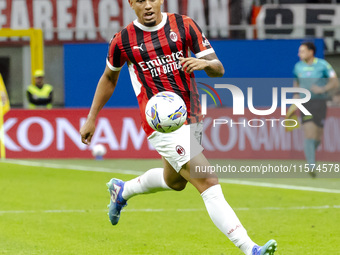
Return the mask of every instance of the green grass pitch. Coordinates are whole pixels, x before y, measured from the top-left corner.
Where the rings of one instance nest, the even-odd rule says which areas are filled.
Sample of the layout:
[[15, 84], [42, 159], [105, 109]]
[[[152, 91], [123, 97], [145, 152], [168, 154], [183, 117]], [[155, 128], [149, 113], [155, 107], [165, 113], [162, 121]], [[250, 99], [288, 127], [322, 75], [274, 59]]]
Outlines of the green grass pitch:
[[[205, 210], [204, 204], [198, 192], [189, 184], [185, 190], [180, 192], [170, 191], [135, 197], [128, 201], [128, 206], [123, 211], [118, 225], [112, 226], [109, 221], [106, 207], [109, 201], [109, 194], [105, 185], [113, 176], [127, 181], [139, 173], [127, 170], [133, 170], [142, 172], [150, 168], [162, 166], [160, 160], [49, 160], [15, 161], [0, 161], [0, 254], [13, 255], [30, 254], [100, 255], [104, 254], [127, 255], [143, 254], [190, 255], [241, 255], [240, 251], [214, 226]], [[276, 239], [278, 243], [277, 255], [340, 254], [340, 179], [287, 179], [268, 179], [247, 180], [255, 185], [230, 184], [221, 179], [223, 191], [228, 202], [234, 209], [253, 240], [259, 244], [263, 244], [270, 239]], [[327, 192], [257, 186], [257, 182], [291, 185], [298, 187], [320, 188]], [[232, 161], [240, 165], [242, 161]], [[326, 190], [335, 190], [334, 194]]]

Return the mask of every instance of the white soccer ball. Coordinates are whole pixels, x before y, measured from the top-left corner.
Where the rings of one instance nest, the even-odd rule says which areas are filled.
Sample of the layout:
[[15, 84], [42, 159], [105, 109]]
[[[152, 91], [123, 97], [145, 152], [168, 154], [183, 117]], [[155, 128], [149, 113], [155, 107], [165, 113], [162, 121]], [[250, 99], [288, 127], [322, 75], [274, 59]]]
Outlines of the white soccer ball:
[[95, 144], [97, 145], [93, 146], [92, 151], [92, 155], [95, 157], [103, 157], [107, 152], [106, 147], [102, 144]]
[[171, 92], [160, 92], [153, 96], [148, 102], [145, 109], [146, 119], [151, 128], [159, 132], [165, 133], [169, 133], [174, 131], [178, 129], [183, 125], [186, 120], [187, 116], [187, 108], [185, 103], [182, 98], [175, 93]]

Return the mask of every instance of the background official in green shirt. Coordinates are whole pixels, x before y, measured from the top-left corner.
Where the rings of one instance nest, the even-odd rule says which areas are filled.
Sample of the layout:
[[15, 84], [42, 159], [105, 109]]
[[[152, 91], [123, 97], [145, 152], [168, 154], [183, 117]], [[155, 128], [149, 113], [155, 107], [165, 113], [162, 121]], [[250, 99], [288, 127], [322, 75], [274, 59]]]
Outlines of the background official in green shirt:
[[[300, 61], [295, 65], [294, 72], [295, 79], [294, 84], [295, 87], [301, 87], [307, 89], [311, 92], [311, 100], [304, 105], [305, 107], [312, 115], [305, 115], [301, 112], [302, 118], [302, 124], [305, 138], [304, 143], [304, 151], [307, 162], [310, 168], [310, 174], [314, 177], [316, 176], [315, 171], [311, 171], [315, 168], [315, 156], [316, 150], [320, 143], [322, 138], [324, 125], [327, 112], [327, 106], [326, 102], [329, 97], [329, 92], [338, 87], [339, 87], [339, 82], [336, 73], [330, 64], [326, 61], [315, 57], [316, 47], [312, 42], [304, 42], [299, 48], [298, 54]], [[300, 95], [297, 94], [293, 96], [297, 99]]]
[[44, 83], [44, 77], [45, 75], [43, 70], [37, 70], [34, 72], [35, 84], [28, 85], [27, 92], [27, 96], [29, 104], [29, 109], [51, 109], [52, 107], [53, 93], [53, 87], [49, 84]]

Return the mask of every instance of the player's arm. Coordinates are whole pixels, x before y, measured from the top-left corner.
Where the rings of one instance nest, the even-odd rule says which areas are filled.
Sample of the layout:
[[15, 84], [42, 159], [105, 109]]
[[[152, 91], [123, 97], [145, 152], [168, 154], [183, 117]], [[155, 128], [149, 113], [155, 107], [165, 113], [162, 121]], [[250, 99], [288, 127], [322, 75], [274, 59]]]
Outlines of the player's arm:
[[117, 83], [120, 71], [112, 71], [107, 65], [106, 68], [98, 83], [97, 87], [91, 107], [89, 114], [85, 123], [81, 129], [80, 132], [83, 143], [89, 145], [95, 130], [95, 123], [97, 116], [100, 111], [111, 97], [113, 93]]
[[339, 81], [337, 75], [331, 65], [327, 63], [326, 72], [326, 77], [328, 77], [328, 82], [325, 86], [321, 87], [320, 86], [314, 85], [311, 87], [311, 91], [316, 94], [320, 94], [327, 93], [339, 87]]
[[335, 76], [328, 79], [328, 83], [324, 86], [322, 87], [315, 85], [314, 84], [311, 88], [311, 91], [316, 94], [320, 94], [327, 93], [339, 87], [339, 81], [337, 76], [335, 74]]
[[224, 68], [222, 64], [219, 60], [214, 51], [210, 43], [197, 23], [193, 20], [189, 18], [184, 16], [184, 23], [186, 34], [186, 45], [188, 45], [191, 51], [195, 54], [197, 58], [190, 57], [186, 58], [180, 58], [180, 63], [186, 73], [191, 74], [196, 71], [204, 70], [209, 77], [220, 77], [224, 75]]
[[337, 76], [336, 73], [333, 77], [329, 78], [329, 82], [324, 87], [324, 93], [326, 93], [332, 91], [334, 89], [340, 88], [339, 87], [339, 81]]
[[189, 74], [190, 74], [195, 71], [197, 71], [204, 70], [210, 78], [211, 77], [221, 77], [223, 76], [225, 71], [223, 65], [219, 60], [215, 53], [210, 54], [202, 57], [198, 59], [199, 58], [188, 57], [190, 58], [180, 58], [180, 63], [182, 66], [183, 70]]

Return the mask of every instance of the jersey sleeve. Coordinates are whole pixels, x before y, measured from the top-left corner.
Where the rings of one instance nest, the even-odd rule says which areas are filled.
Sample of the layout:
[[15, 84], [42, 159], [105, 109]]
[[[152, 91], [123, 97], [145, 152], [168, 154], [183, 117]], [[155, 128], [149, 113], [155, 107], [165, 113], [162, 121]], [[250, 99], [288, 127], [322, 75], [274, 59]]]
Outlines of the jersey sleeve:
[[124, 54], [124, 53], [120, 47], [119, 48], [120, 38], [121, 38], [119, 34], [116, 34], [111, 40], [110, 45], [109, 43], [109, 48], [106, 62], [108, 67], [113, 71], [120, 71], [123, 66], [127, 60], [126, 54]]
[[324, 75], [328, 78], [334, 78], [336, 77], [336, 73], [331, 65], [326, 61], [324, 61], [325, 67]]
[[185, 17], [185, 23], [186, 33], [187, 43], [191, 51], [195, 54], [197, 58], [201, 58], [205, 56], [215, 52], [211, 45], [209, 41], [205, 36], [201, 29], [195, 21], [188, 17]]
[[299, 63], [295, 64], [293, 71], [294, 80], [298, 82], [298, 64]]

